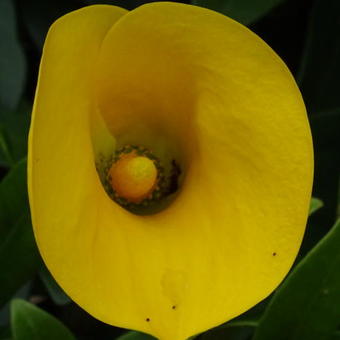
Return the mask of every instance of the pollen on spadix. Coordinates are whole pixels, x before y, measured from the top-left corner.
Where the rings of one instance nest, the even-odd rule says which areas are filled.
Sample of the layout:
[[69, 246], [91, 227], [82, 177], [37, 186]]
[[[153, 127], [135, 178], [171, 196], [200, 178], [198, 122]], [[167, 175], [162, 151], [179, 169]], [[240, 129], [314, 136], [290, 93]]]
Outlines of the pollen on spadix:
[[132, 203], [139, 203], [152, 194], [157, 184], [157, 179], [158, 171], [154, 161], [145, 156], [138, 155], [134, 152], [122, 155], [117, 161], [113, 163], [108, 173], [110, 182], [112, 188], [119, 197], [123, 198]]

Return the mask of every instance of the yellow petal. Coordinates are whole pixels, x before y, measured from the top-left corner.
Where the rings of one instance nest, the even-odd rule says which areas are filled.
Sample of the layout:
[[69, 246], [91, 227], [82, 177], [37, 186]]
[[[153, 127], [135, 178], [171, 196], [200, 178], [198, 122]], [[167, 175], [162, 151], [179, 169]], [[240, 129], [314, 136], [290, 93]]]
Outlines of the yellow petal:
[[[30, 136], [29, 171], [29, 188], [34, 227], [39, 247], [48, 266], [60, 284], [75, 301], [96, 317], [108, 323], [149, 333], [163, 340], [181, 340], [217, 325], [243, 312], [271, 293], [287, 273], [297, 253], [305, 227], [311, 190], [313, 161], [311, 138], [303, 102], [293, 78], [279, 57], [261, 40], [246, 28], [226, 17], [206, 9], [176, 3], [152, 3], [130, 12], [113, 24], [121, 12], [115, 7], [90, 7], [64, 17], [53, 26], [46, 42], [35, 103], [33, 124]], [[92, 148], [90, 118], [100, 113], [119, 146], [128, 143], [140, 144], [177, 157], [186, 173], [179, 195], [167, 209], [151, 216], [136, 216], [123, 209], [109, 198], [102, 187], [95, 169], [95, 156]]]

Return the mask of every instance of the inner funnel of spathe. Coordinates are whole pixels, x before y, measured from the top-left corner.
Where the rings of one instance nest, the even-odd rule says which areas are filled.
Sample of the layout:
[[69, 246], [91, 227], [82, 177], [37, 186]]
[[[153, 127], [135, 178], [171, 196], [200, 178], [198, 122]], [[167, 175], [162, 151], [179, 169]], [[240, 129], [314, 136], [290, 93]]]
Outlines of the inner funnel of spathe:
[[[113, 201], [133, 213], [140, 214], [153, 214], [161, 211], [170, 205], [181, 192], [185, 186], [185, 181], [191, 162], [193, 151], [195, 147], [195, 137], [191, 122], [191, 117], [188, 113], [192, 108], [180, 109], [174, 105], [162, 106], [156, 101], [145, 101], [145, 96], [137, 97], [135, 92], [132, 96], [117, 95], [99, 109], [97, 115], [102, 124], [102, 128], [93, 128], [98, 131], [92, 134], [92, 142], [94, 146], [96, 168], [102, 184], [106, 192]], [[172, 97], [173, 102], [181, 102], [181, 98]], [[93, 120], [92, 128], [98, 125], [98, 121]]]
[[[119, 157], [119, 153], [126, 147], [140, 148], [153, 157], [160, 168], [164, 170], [165, 185], [167, 194], [162, 196], [162, 204], [156, 204], [159, 208], [151, 211], [159, 211], [170, 204], [185, 188], [185, 181], [194, 156], [197, 155], [197, 147], [194, 124], [197, 100], [196, 81], [197, 71], [183, 49], [174, 49], [171, 41], [167, 41], [156, 35], [145, 37], [142, 46], [130, 35], [123, 39], [118, 32], [120, 28], [118, 23], [109, 33], [104, 40], [96, 66], [94, 81], [94, 99], [97, 113], [102, 119], [107, 130], [114, 140], [114, 149], [110, 157]], [[173, 182], [171, 191], [169, 187], [169, 181]], [[168, 202], [162, 206], [164, 201]]]

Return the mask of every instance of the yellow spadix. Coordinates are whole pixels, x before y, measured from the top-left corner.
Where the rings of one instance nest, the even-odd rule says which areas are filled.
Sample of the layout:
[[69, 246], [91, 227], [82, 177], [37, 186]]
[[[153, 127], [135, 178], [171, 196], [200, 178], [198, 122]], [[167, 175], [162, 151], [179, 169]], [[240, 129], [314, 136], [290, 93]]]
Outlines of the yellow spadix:
[[114, 163], [113, 163], [108, 173], [112, 187], [119, 197], [125, 198], [128, 202], [138, 203], [140, 202], [150, 195], [157, 185], [157, 169], [154, 161], [144, 156], [138, 156], [134, 152], [122, 156]]

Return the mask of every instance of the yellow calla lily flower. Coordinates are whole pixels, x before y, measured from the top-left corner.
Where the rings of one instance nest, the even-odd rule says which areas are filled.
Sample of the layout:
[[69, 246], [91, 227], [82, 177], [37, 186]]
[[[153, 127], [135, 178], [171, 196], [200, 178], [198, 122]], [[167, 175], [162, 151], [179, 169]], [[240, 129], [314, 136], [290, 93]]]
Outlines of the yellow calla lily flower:
[[28, 169], [30, 202], [35, 235], [42, 257], [58, 282], [77, 303], [95, 317], [107, 323], [148, 333], [162, 340], [182, 340], [225, 322], [245, 311], [270, 294], [286, 275], [298, 251], [306, 223], [311, 191], [313, 162], [311, 135], [302, 98], [290, 72], [277, 55], [258, 37], [242, 25], [216, 12], [188, 5], [164, 2], [147, 4], [129, 12], [118, 7], [102, 5], [90, 6], [68, 14], [56, 21], [50, 29], [44, 46], [30, 132]]

